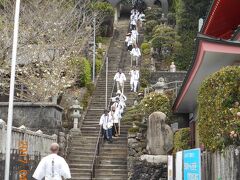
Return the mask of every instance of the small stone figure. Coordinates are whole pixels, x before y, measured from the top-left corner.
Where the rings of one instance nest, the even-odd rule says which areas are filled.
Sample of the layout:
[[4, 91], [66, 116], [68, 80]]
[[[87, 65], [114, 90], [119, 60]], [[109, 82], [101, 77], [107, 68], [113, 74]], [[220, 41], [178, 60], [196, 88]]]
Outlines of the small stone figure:
[[176, 72], [176, 67], [173, 61], [170, 66], [170, 72]]

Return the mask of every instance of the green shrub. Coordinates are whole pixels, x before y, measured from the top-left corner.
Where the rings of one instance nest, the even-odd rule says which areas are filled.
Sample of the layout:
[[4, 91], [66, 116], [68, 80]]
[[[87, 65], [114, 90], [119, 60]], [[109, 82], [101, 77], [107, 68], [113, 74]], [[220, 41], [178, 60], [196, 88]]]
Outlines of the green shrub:
[[183, 129], [179, 129], [174, 135], [174, 153], [175, 153], [179, 151], [186, 150], [191, 148], [190, 145], [190, 128], [181, 128]]
[[144, 66], [143, 65], [140, 69], [140, 74], [141, 78], [140, 79], [140, 83], [141, 87], [146, 88], [149, 84], [151, 73], [148, 67]]
[[166, 95], [159, 93], [152, 92], [143, 98], [143, 99], [139, 105], [144, 113], [148, 116], [152, 113], [158, 111], [160, 111], [164, 113], [168, 116], [169, 116], [171, 107], [170, 106], [169, 98]]
[[96, 39], [96, 43], [103, 43], [103, 41], [104, 41], [102, 36], [97, 36]]
[[161, 49], [162, 45], [162, 37], [156, 36], [158, 37], [154, 37], [151, 41], [151, 43], [152, 47], [156, 49], [157, 48]]
[[154, 27], [158, 25], [158, 22], [155, 20], [150, 20], [146, 22], [145, 29], [145, 33], [148, 35], [152, 33]]
[[138, 106], [134, 107], [133, 107], [129, 109], [128, 108], [128, 112], [127, 110], [123, 117], [123, 121], [126, 123], [130, 122], [139, 121], [139, 122], [142, 121], [142, 120], [144, 116], [144, 112], [142, 110], [141, 111], [139, 106]]
[[[110, 38], [109, 37], [105, 37], [98, 35], [96, 38], [96, 43], [101, 43], [106, 45], [109, 41]], [[103, 51], [103, 49], [100, 49], [99, 47], [99, 49]]]
[[168, 21], [168, 24], [173, 25], [175, 25], [176, 24], [176, 20], [175, 13], [168, 13], [167, 17]]
[[141, 47], [142, 53], [142, 54], [147, 55], [149, 55], [151, 51], [151, 48], [149, 43], [142, 43]]
[[84, 95], [82, 100], [81, 105], [82, 105], [84, 110], [86, 110], [88, 106], [90, 99], [95, 89], [95, 85], [91, 82], [87, 84], [86, 83], [86, 88], [87, 90]]
[[71, 57], [69, 60], [70, 65], [73, 70], [74, 68], [74, 71], [72, 71], [76, 73], [77, 81], [76, 79], [76, 84], [80, 87], [84, 87], [91, 82], [91, 65], [89, 61], [86, 58], [82, 57]]
[[99, 74], [102, 66], [103, 64], [103, 63], [102, 59], [96, 59], [96, 74]]
[[139, 132], [140, 128], [139, 130], [139, 127], [131, 127], [133, 128], [129, 128], [128, 131], [130, 133], [135, 133]]
[[164, 113], [168, 116], [170, 115], [170, 103], [168, 97], [163, 94], [155, 93], [153, 92], [144, 97], [138, 105], [134, 107], [129, 109], [125, 114], [123, 118], [123, 121], [126, 122], [132, 122], [136, 121], [140, 122], [144, 119], [142, 118], [148, 118], [149, 115], [154, 112], [159, 111], [163, 112]]
[[114, 11], [113, 7], [110, 3], [106, 2], [94, 2], [93, 4], [92, 2], [92, 7], [94, 10], [106, 15], [112, 16], [114, 15]]
[[178, 34], [181, 36], [180, 41], [182, 45], [173, 60], [176, 64], [179, 70], [187, 70], [192, 59], [194, 50], [194, 38], [196, 37], [198, 26], [198, 19], [205, 16], [211, 1], [207, 0], [173, 0], [172, 2], [172, 6], [171, 8], [175, 14], [177, 27]]
[[150, 8], [152, 9], [147, 9], [145, 12], [147, 22], [148, 21], [152, 20], [159, 21], [161, 19], [162, 15], [162, 9], [156, 6], [157, 7]]
[[91, 97], [90, 93], [88, 91], [84, 94], [81, 104], [83, 108], [83, 110], [86, 110], [88, 106], [89, 101]]
[[90, 95], [92, 95], [95, 89], [95, 86], [92, 82], [86, 85], [87, 91], [88, 91]]
[[240, 100], [240, 66], [232, 66], [230, 67], [226, 67], [208, 77], [201, 85], [198, 96], [198, 128], [200, 140], [205, 146], [209, 151], [221, 150], [230, 145], [240, 145], [240, 121], [237, 116], [237, 112], [240, 112], [240, 107], [238, 103]]
[[72, 64], [75, 68], [78, 73], [78, 78], [77, 82], [78, 86], [83, 87], [84, 87], [91, 82], [91, 65], [87, 59], [85, 58], [73, 58], [71, 61]]

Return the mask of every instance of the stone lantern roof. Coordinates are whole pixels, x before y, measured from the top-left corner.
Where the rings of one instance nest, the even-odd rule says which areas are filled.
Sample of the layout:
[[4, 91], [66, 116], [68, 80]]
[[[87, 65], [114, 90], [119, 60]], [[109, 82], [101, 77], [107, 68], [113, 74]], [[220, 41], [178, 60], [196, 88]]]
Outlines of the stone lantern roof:
[[73, 101], [73, 105], [72, 106], [71, 105], [69, 109], [72, 110], [82, 110], [83, 109], [80, 105], [79, 101], [77, 99]]

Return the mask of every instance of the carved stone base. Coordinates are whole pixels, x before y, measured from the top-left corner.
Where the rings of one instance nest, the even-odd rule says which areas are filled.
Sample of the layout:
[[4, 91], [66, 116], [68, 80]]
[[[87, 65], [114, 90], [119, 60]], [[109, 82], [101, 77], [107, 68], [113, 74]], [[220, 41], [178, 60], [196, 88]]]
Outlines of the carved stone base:
[[81, 132], [79, 128], [72, 128], [70, 131], [70, 135], [72, 136], [73, 135], [81, 135]]

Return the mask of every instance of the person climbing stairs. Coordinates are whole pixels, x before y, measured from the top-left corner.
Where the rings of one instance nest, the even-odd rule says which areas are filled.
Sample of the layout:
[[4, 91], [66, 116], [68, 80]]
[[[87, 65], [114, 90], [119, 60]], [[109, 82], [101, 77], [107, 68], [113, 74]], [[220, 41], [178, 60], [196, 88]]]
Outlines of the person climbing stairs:
[[[73, 180], [91, 179], [91, 173], [93, 160], [94, 156], [99, 133], [99, 120], [102, 114], [105, 107], [105, 85], [106, 73], [104, 67], [103, 70], [98, 78], [96, 88], [93, 94], [93, 96], [85, 117], [82, 124], [81, 131], [82, 135], [74, 135], [71, 142], [70, 147], [70, 152], [68, 158], [70, 168]], [[113, 144], [109, 144], [105, 143], [102, 148], [100, 156], [98, 157], [100, 161], [99, 166], [96, 170], [96, 174], [95, 179], [127, 179], [127, 131], [128, 127], [121, 126], [121, 133], [120, 137], [114, 139]], [[111, 42], [110, 47], [108, 53], [109, 62], [108, 69], [108, 99], [112, 98], [113, 86], [114, 82], [113, 79], [114, 75], [120, 66], [120, 69], [127, 62], [123, 61], [123, 55], [125, 50], [124, 43], [124, 37], [127, 32], [128, 28], [128, 20], [123, 20], [118, 23], [115, 34]], [[126, 92], [130, 92], [130, 86], [128, 81], [126, 84]], [[127, 77], [127, 78], [129, 82], [129, 77]], [[131, 101], [131, 98], [128, 100]]]

